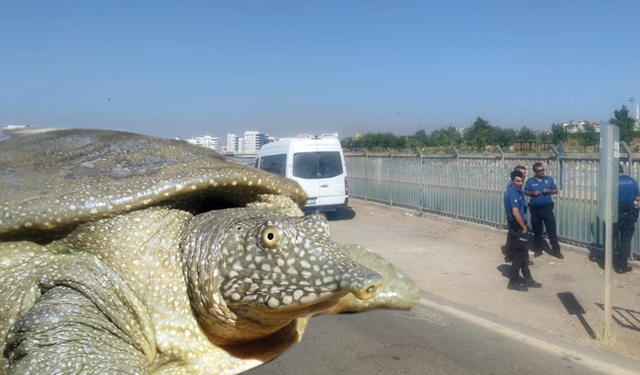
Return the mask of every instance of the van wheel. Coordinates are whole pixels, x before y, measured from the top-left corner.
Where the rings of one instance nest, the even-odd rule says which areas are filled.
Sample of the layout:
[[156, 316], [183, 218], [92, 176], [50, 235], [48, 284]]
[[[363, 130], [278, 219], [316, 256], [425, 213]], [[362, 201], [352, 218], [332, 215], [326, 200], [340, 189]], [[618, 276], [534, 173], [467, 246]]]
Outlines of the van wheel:
[[334, 211], [330, 211], [324, 212], [324, 213], [327, 218], [334, 218], [336, 217], [338, 212], [337, 210], [332, 210]]

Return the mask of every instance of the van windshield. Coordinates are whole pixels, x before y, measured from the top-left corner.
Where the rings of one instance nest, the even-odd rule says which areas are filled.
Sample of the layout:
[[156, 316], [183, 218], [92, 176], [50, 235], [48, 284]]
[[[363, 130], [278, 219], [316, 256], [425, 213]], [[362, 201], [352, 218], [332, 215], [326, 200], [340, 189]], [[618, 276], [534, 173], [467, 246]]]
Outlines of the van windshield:
[[263, 170], [283, 176], [286, 176], [286, 154], [280, 154], [274, 155], [264, 156], [260, 158], [259, 165], [259, 169]]
[[316, 179], [336, 177], [343, 173], [341, 158], [339, 152], [307, 152], [303, 153], [295, 153], [293, 159], [293, 176], [304, 179]]

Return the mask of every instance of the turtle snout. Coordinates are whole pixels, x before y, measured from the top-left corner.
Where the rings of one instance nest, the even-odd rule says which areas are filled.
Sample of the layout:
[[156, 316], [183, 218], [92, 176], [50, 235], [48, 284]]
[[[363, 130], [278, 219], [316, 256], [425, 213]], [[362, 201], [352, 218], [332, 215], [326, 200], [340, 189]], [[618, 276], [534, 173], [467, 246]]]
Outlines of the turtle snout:
[[365, 267], [361, 266], [351, 270], [342, 277], [340, 283], [340, 289], [351, 292], [354, 296], [360, 300], [367, 300], [376, 296], [383, 282], [383, 278], [377, 273]]

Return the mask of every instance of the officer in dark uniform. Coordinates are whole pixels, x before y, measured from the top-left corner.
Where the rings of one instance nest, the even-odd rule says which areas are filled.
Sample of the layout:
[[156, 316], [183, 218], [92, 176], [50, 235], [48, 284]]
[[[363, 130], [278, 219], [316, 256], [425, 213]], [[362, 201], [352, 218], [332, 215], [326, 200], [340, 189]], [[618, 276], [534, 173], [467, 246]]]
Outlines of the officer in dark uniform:
[[561, 253], [556, 231], [556, 223], [553, 211], [554, 205], [551, 195], [555, 195], [558, 191], [553, 178], [545, 175], [545, 169], [542, 163], [534, 163], [533, 168], [534, 176], [527, 180], [524, 194], [530, 197], [529, 205], [531, 212], [531, 221], [535, 242], [535, 257], [542, 255], [543, 245], [542, 233], [543, 231], [543, 223], [549, 238], [552, 250], [552, 255], [560, 259], [565, 258]]
[[619, 169], [618, 209], [618, 221], [614, 226], [614, 236], [620, 234], [620, 238], [618, 256], [614, 265], [614, 270], [621, 274], [633, 270], [628, 264], [627, 260], [630, 254], [631, 242], [633, 236], [638, 215], [635, 202], [640, 201], [640, 192], [636, 180], [625, 174], [622, 166], [620, 164]]
[[[507, 263], [510, 263], [512, 259], [512, 238], [508, 231], [507, 234], [506, 244], [503, 248], [504, 261]], [[523, 174], [525, 181], [526, 179], [526, 169], [524, 166], [518, 165], [514, 167], [514, 171], [519, 171]], [[510, 181], [507, 186], [507, 188], [511, 185]], [[529, 265], [533, 265], [533, 262], [529, 262]]]
[[[518, 171], [513, 171], [510, 176], [511, 178], [511, 183], [507, 188], [504, 194], [504, 203], [512, 245], [512, 264], [509, 278], [508, 289], [520, 291], [527, 291], [528, 287], [535, 288], [540, 288], [541, 284], [537, 282], [532, 278], [528, 263], [528, 235], [526, 221], [526, 207], [525, 198], [522, 189], [524, 179], [524, 175]], [[525, 280], [523, 284], [519, 278], [520, 270]]]

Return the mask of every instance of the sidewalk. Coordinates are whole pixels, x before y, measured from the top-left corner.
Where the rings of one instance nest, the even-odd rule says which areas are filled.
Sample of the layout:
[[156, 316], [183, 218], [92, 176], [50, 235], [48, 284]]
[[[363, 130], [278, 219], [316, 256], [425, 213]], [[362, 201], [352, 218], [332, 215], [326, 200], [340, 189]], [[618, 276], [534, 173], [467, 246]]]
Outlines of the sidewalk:
[[613, 331], [616, 339], [610, 344], [600, 341], [604, 318], [604, 271], [597, 262], [589, 261], [587, 250], [560, 243], [565, 258], [561, 260], [545, 254], [538, 258], [530, 257], [534, 264], [531, 268], [534, 279], [543, 284], [542, 289], [530, 289], [527, 293], [507, 290], [509, 264], [504, 263], [501, 248], [505, 243], [506, 231], [482, 225], [459, 221], [428, 214], [420, 217], [418, 212], [351, 199], [350, 204], [356, 214], [352, 219], [344, 215], [330, 222], [332, 239], [340, 243], [358, 243], [383, 256], [412, 278], [419, 288], [444, 299], [468, 306], [535, 329], [573, 340], [587, 343], [595, 348], [604, 348], [640, 361], [640, 261], [630, 261], [633, 271], [623, 275], [613, 274]]

